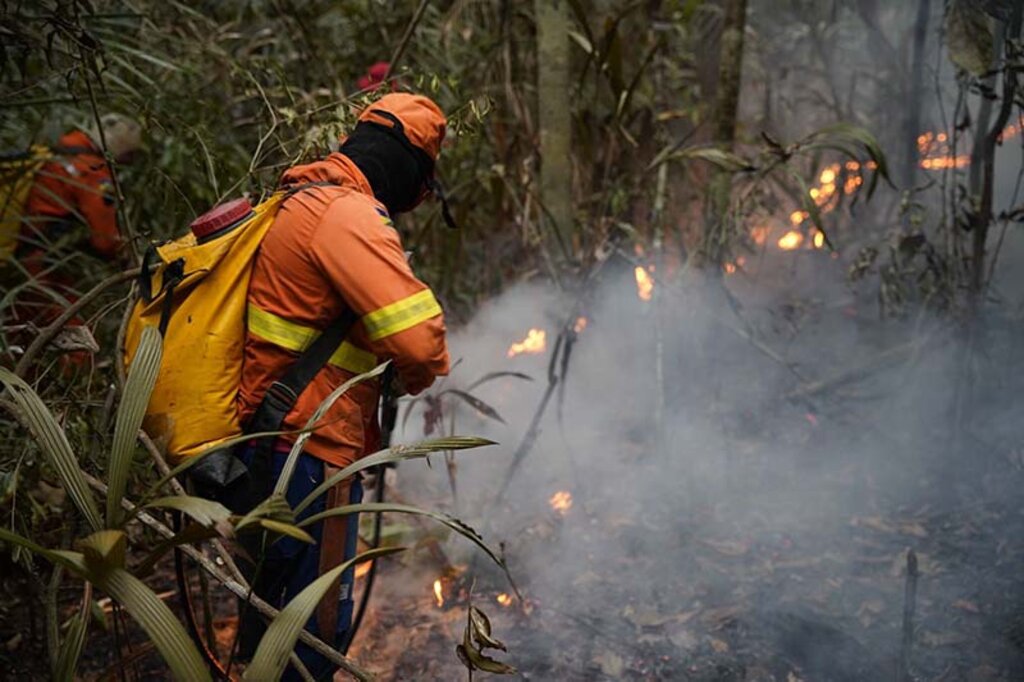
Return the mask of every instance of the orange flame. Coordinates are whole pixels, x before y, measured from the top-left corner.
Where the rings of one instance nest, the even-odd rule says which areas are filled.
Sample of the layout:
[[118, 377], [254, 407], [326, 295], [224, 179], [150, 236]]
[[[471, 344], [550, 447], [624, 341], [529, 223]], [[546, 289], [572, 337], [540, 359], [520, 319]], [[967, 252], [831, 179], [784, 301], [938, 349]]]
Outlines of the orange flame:
[[573, 502], [571, 493], [567, 491], [558, 491], [549, 499], [549, 503], [552, 508], [553, 509], [563, 515], [564, 515], [571, 509]]
[[445, 602], [442, 587], [442, 583], [440, 579], [436, 579], [433, 583], [433, 592], [436, 603], [439, 608], [443, 607]]
[[813, 235], [813, 245], [815, 249], [820, 249], [824, 247], [825, 243], [825, 237], [824, 233], [816, 229]]
[[778, 240], [777, 244], [780, 249], [788, 251], [797, 249], [801, 246], [804, 240], [804, 236], [799, 232], [790, 230]]
[[765, 244], [769, 235], [770, 228], [766, 226], [756, 226], [751, 229], [750, 235], [755, 245], [760, 246]]
[[496, 600], [501, 606], [506, 607], [510, 606], [512, 603], [512, 597], [506, 593], [501, 593], [496, 596]]
[[543, 329], [531, 328], [528, 332], [527, 336], [520, 342], [511, 344], [507, 352], [507, 357], [511, 358], [523, 353], [536, 354], [543, 352], [546, 347], [546, 333]]
[[[653, 296], [654, 284], [653, 280], [645, 269], [641, 266], [635, 267], [635, 277], [637, 285], [638, 297], [643, 301], [650, 301]], [[650, 266], [650, 272], [654, 270], [654, 266]]]
[[574, 325], [574, 332], [577, 334], [582, 333], [586, 329], [588, 322], [587, 317], [578, 317]]

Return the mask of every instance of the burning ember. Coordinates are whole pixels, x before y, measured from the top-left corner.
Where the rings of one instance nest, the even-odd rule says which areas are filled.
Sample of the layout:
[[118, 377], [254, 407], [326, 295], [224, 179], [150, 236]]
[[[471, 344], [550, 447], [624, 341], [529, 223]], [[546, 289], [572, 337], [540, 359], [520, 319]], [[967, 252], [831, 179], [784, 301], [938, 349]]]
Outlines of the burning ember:
[[637, 285], [638, 297], [644, 301], [649, 301], [653, 298], [654, 282], [647, 270], [654, 273], [654, 266], [652, 265], [646, 270], [641, 266], [635, 267], [635, 277]]
[[527, 336], [520, 342], [511, 344], [507, 352], [507, 357], [511, 358], [523, 353], [534, 354], [542, 353], [546, 347], [546, 333], [543, 329], [531, 328], [528, 332]]
[[567, 491], [558, 491], [549, 499], [549, 503], [552, 509], [564, 515], [571, 509], [573, 502], [571, 493]]
[[501, 593], [496, 596], [496, 600], [498, 604], [504, 607], [509, 607], [512, 603], [512, 598], [509, 594], [505, 593]]
[[788, 251], [797, 249], [801, 246], [804, 240], [803, 234], [797, 231], [790, 230], [778, 240], [777, 244], [780, 249]]
[[574, 325], [574, 332], [577, 334], [582, 333], [586, 329], [588, 322], [587, 317], [578, 317]]
[[441, 579], [436, 579], [433, 583], [433, 592], [436, 604], [438, 608], [442, 608], [445, 602], [443, 592]]

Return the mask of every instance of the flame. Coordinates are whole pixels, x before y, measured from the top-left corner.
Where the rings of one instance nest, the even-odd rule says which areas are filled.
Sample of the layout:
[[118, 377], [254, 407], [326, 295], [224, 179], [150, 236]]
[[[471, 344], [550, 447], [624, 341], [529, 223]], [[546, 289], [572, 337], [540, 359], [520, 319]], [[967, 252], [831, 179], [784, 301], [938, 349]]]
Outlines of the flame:
[[546, 347], [546, 333], [543, 329], [531, 328], [528, 332], [527, 336], [520, 342], [511, 344], [507, 352], [507, 357], [511, 358], [523, 353], [535, 354], [543, 352]]
[[373, 563], [372, 561], [364, 561], [356, 566], [354, 574], [355, 578], [358, 579], [365, 577], [368, 574]]
[[433, 583], [433, 592], [436, 603], [439, 608], [443, 607], [445, 602], [442, 587], [442, 583], [440, 579], [436, 579]]
[[567, 491], [558, 491], [549, 499], [549, 503], [552, 509], [564, 515], [571, 509], [573, 502], [571, 493]]
[[[645, 269], [641, 266], [635, 267], [635, 276], [639, 298], [644, 301], [650, 301], [653, 296], [654, 284], [653, 280]], [[654, 270], [654, 266], [648, 267], [652, 273]]]
[[755, 245], [760, 246], [765, 244], [769, 235], [770, 228], [766, 226], [756, 226], [751, 229], [750, 235]]
[[737, 265], [731, 262], [726, 262], [723, 267], [726, 274], [729, 275], [733, 274], [737, 271]]
[[777, 244], [780, 249], [788, 251], [796, 249], [800, 247], [804, 240], [804, 236], [799, 232], [790, 230], [778, 240]]
[[816, 229], [813, 235], [813, 245], [815, 249], [820, 249], [824, 247], [825, 243], [825, 237], [824, 233]]
[[573, 328], [576, 334], [582, 333], [586, 329], [588, 322], [587, 318], [582, 316], [577, 318]]
[[506, 607], [510, 606], [512, 603], [512, 598], [509, 594], [505, 593], [501, 593], [496, 596], [496, 600], [501, 606]]

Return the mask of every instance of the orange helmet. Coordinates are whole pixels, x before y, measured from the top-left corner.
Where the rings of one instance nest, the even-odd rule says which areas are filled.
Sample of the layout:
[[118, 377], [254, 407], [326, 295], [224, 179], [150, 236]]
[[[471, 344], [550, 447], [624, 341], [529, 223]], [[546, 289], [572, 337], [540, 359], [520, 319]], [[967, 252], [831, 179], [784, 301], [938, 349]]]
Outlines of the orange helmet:
[[366, 108], [358, 118], [358, 122], [371, 122], [389, 128], [403, 135], [409, 143], [428, 154], [433, 162], [438, 158], [441, 144], [446, 132], [446, 118], [437, 104], [427, 97], [408, 93], [391, 93], [384, 96]]
[[[391, 138], [398, 141], [416, 160], [424, 184], [412, 207], [432, 193], [442, 202], [442, 217], [449, 227], [455, 227], [444, 193], [435, 176], [434, 169], [446, 131], [446, 118], [437, 104], [427, 97], [408, 93], [389, 93], [369, 106], [358, 117], [357, 132], [361, 126], [368, 126], [384, 132]], [[410, 206], [401, 208], [407, 210]]]

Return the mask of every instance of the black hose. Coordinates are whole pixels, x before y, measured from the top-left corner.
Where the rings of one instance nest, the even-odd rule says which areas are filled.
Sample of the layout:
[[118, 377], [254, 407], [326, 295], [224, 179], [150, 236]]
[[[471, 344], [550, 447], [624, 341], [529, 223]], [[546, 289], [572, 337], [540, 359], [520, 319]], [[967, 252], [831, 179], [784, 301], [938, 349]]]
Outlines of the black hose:
[[[200, 631], [189, 587], [185, 564], [185, 554], [180, 548], [176, 547], [174, 552], [176, 578], [182, 611], [184, 612], [187, 629], [198, 650], [207, 663], [215, 677], [220, 680], [230, 680], [229, 672], [221, 663], [215, 652], [211, 651]], [[172, 523], [175, 533], [180, 533], [182, 529], [182, 513], [175, 510], [172, 514]]]

